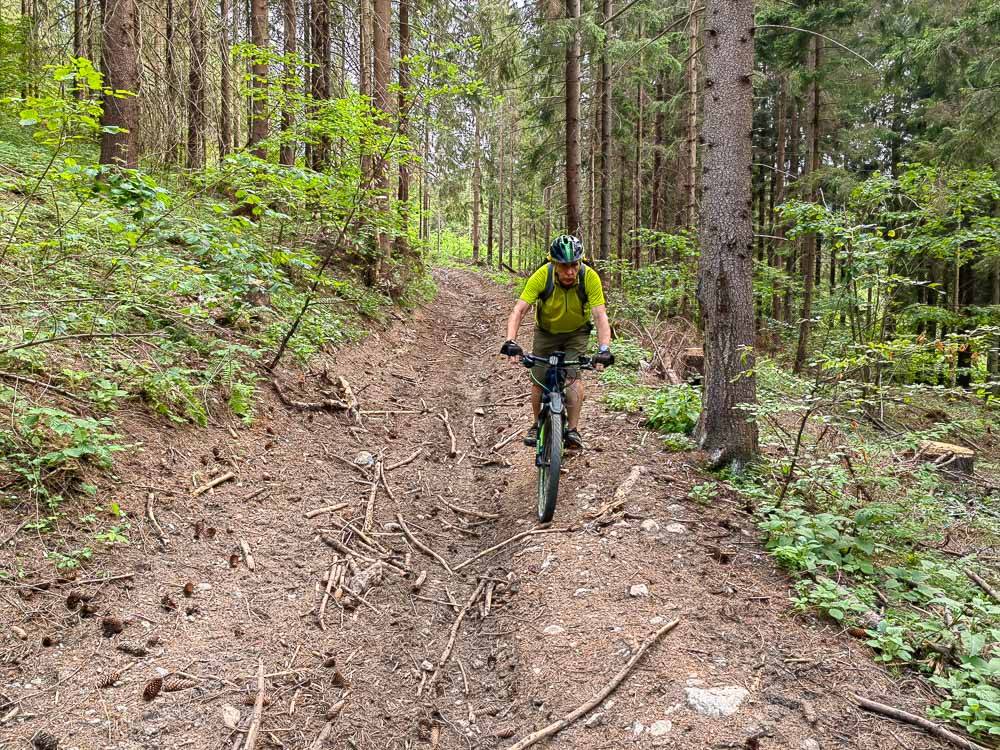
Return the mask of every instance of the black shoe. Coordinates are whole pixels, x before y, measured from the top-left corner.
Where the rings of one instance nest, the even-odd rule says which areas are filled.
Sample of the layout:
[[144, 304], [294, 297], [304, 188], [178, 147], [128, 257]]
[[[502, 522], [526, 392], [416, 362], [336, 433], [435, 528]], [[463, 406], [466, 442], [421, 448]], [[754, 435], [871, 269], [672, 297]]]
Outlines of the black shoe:
[[524, 445], [533, 447], [537, 445], [538, 429], [537, 425], [533, 425], [526, 433], [523, 440]]
[[585, 447], [580, 433], [574, 429], [570, 429], [565, 433], [564, 440], [564, 444], [568, 449], [581, 450]]

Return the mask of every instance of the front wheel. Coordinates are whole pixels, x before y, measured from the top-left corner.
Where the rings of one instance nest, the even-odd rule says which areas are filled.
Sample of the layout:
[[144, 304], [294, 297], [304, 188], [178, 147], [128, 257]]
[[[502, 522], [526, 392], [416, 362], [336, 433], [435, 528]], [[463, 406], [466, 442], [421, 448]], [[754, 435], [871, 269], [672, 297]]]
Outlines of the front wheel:
[[560, 474], [561, 456], [563, 446], [562, 419], [560, 414], [550, 412], [540, 425], [537, 446], [538, 482], [538, 517], [540, 522], [547, 523], [552, 520], [556, 504]]

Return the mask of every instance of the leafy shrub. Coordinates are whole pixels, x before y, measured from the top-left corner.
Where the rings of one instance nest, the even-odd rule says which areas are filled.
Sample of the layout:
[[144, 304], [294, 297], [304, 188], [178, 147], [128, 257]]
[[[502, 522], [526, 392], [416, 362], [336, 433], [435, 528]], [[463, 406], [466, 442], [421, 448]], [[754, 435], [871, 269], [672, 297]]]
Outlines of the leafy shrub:
[[692, 386], [684, 384], [657, 389], [643, 404], [643, 409], [646, 415], [646, 423], [651, 429], [661, 432], [690, 434], [696, 425], [701, 411], [700, 392]]

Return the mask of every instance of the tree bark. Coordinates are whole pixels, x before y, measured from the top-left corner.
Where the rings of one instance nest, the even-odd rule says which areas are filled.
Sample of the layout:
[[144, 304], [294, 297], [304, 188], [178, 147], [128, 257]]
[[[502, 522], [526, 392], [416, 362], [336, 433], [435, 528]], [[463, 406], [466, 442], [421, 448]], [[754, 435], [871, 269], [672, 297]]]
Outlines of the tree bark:
[[698, 156], [699, 57], [698, 48], [700, 41], [699, 0], [691, 0], [690, 7], [689, 46], [689, 56], [687, 74], [688, 99], [687, 136], [687, 180], [686, 225], [693, 230], [698, 221], [697, 198], [698, 172], [697, 174]]
[[220, 0], [219, 54], [220, 58], [220, 96], [219, 153], [220, 159], [224, 158], [231, 150], [233, 142], [231, 64], [229, 33], [229, 27], [232, 21], [231, 0]]
[[[84, 0], [74, 0], [73, 21], [73, 55], [78, 58], [85, 57], [84, 38], [84, 11], [83, 4]], [[76, 99], [82, 99], [85, 93], [83, 87], [77, 86], [75, 92]]]
[[180, 102], [182, 96], [181, 85], [176, 56], [177, 50], [177, 14], [174, 0], [165, 0], [165, 27], [164, 72], [166, 91], [166, 122], [164, 162], [168, 164], [179, 164], [182, 145], [176, 124], [181, 120], [182, 114]]
[[[652, 191], [650, 219], [650, 228], [655, 231], [663, 231], [662, 208], [662, 196], [664, 176], [664, 145], [663, 141], [665, 120], [664, 105], [664, 88], [663, 75], [657, 77], [655, 93], [656, 111], [654, 118]], [[651, 250], [650, 261], [658, 260], [655, 250]]]
[[565, 126], [566, 152], [566, 164], [565, 168], [567, 211], [567, 233], [577, 236], [581, 227], [580, 162], [580, 125], [579, 121], [580, 103], [580, 65], [581, 43], [580, 33], [577, 26], [581, 12], [581, 0], [566, 0], [566, 17], [575, 26], [566, 50], [565, 79], [566, 83], [565, 102], [566, 121]]
[[493, 260], [494, 228], [494, 197], [490, 196], [488, 203], [487, 232], [487, 250], [486, 267], [491, 269]]
[[102, 0], [102, 65], [105, 84], [109, 89], [130, 91], [133, 95], [105, 97], [103, 114], [101, 120], [102, 127], [120, 129], [120, 132], [103, 132], [101, 136], [100, 164], [115, 164], [128, 168], [137, 168], [139, 159], [138, 136], [137, 129], [139, 122], [139, 101], [138, 96], [140, 84], [136, 45], [137, 33], [135, 0]]
[[[389, 87], [391, 70], [390, 51], [390, 37], [391, 7], [390, 0], [374, 0], [373, 43], [373, 72], [374, 104], [379, 112], [381, 125], [388, 126], [392, 108], [392, 101]], [[372, 185], [377, 195], [377, 210], [386, 217], [390, 211], [389, 189], [389, 175], [385, 158], [377, 155], [373, 160], [373, 176]], [[374, 263], [376, 276], [383, 275], [390, 253], [390, 236], [384, 229], [377, 233], [378, 256]]]
[[[799, 151], [800, 139], [800, 104], [797, 99], [792, 98], [788, 138], [788, 181], [797, 180], [800, 174], [800, 164]], [[785, 275], [790, 282], [794, 275], [797, 259], [798, 243], [788, 243], [785, 249]], [[785, 288], [784, 301], [782, 308], [784, 322], [790, 324], [792, 320], [793, 310], [793, 286], [789, 283]]]
[[751, 177], [754, 50], [753, 41], [753, 0], [706, 0], [705, 95], [702, 128], [703, 141], [706, 145], [699, 229], [701, 248], [698, 275], [698, 293], [705, 333], [705, 370], [702, 413], [695, 433], [699, 443], [707, 453], [712, 467], [731, 466], [738, 471], [757, 456], [757, 425], [746, 409], [756, 405], [756, 383], [754, 374], [752, 269], [753, 247], [751, 207]]
[[[641, 266], [641, 242], [639, 238], [639, 231], [642, 226], [642, 157], [644, 134], [644, 100], [642, 82], [636, 86], [636, 102], [637, 116], [635, 124], [635, 154], [633, 180], [633, 235], [631, 244], [632, 252], [632, 266], [637, 269]], [[641, 23], [639, 36], [642, 37]], [[642, 63], [640, 55], [640, 68]]]
[[[780, 267], [782, 257], [786, 250], [783, 246], [784, 222], [778, 220], [775, 208], [783, 203], [785, 195], [786, 151], [787, 130], [786, 126], [788, 78], [786, 74], [780, 74], [779, 91], [775, 118], [776, 142], [775, 169], [772, 180], [772, 192], [774, 197], [770, 217], [770, 222], [768, 234], [772, 235], [771, 243], [773, 248], [773, 267]], [[776, 280], [772, 287], [771, 314], [773, 319], [782, 321], [781, 302], [781, 283]]]
[[613, 12], [613, 0], [602, 0], [602, 17], [605, 22], [604, 28], [605, 38], [601, 51], [600, 74], [601, 81], [600, 90], [601, 121], [600, 130], [601, 145], [600, 152], [600, 193], [601, 197], [600, 224], [600, 250], [598, 256], [601, 260], [606, 260], [610, 257], [612, 212], [611, 193], [611, 87], [610, 65], [607, 40], [611, 34], [611, 24], [608, 20]]
[[[359, 93], [370, 100], [372, 96], [372, 81], [371, 76], [373, 52], [372, 47], [372, 23], [371, 0], [359, 0], [359, 43], [358, 47], [359, 55]], [[361, 173], [362, 184], [367, 184], [371, 176], [372, 164], [371, 156], [367, 153], [368, 146], [362, 142]]]
[[[309, 35], [310, 39], [312, 68], [311, 73], [311, 98], [317, 107], [331, 97], [330, 68], [330, 40], [329, 3], [325, 0], [312, 0], [311, 7]], [[330, 140], [324, 133], [310, 148], [311, 167], [320, 172], [328, 166], [330, 155]]]
[[187, 150], [187, 166], [195, 170], [205, 167], [205, 134], [206, 128], [205, 65], [206, 53], [204, 17], [201, 5], [202, 0], [189, 0], [189, 39], [190, 47]]
[[[405, 142], [409, 136], [409, 114], [411, 91], [413, 83], [408, 60], [411, 51], [410, 0], [400, 0], [398, 14], [399, 36], [399, 52], [398, 75], [399, 88], [398, 99], [398, 131], [401, 140]], [[404, 158], [399, 162], [398, 175], [397, 197], [399, 204], [401, 223], [401, 230], [395, 241], [396, 252], [405, 257], [409, 252], [409, 236], [408, 231], [410, 188], [410, 174], [408, 161]], [[478, 134], [478, 118], [477, 120], [477, 169], [480, 150], [480, 140]]]
[[478, 266], [480, 257], [481, 187], [481, 164], [480, 149], [481, 141], [479, 111], [473, 112], [475, 133], [474, 150], [474, 165], [472, 179], [472, 225], [471, 229], [473, 252], [473, 262]]
[[501, 115], [498, 156], [498, 211], [497, 215], [498, 223], [498, 270], [502, 270], [504, 260], [505, 242], [505, 190], [506, 186], [505, 179], [505, 130]]
[[[993, 259], [992, 274], [992, 305], [1000, 308], [1000, 257]], [[994, 345], [990, 355], [989, 366], [990, 373], [995, 377], [1000, 376], [1000, 334], [994, 338]]]
[[297, 69], [294, 59], [297, 49], [297, 5], [296, 0], [283, 0], [283, 19], [284, 53], [285, 58], [284, 69], [284, 76], [285, 80], [283, 84], [284, 100], [282, 110], [282, 125], [283, 139], [279, 154], [279, 163], [286, 166], [294, 166], [297, 150], [295, 142], [289, 139], [290, 132], [293, 128], [294, 120], [292, 101], [294, 95], [295, 87], [292, 82], [296, 75]]
[[[804, 238], [801, 262], [803, 277], [803, 295], [797, 348], [793, 369], [794, 373], [800, 373], [804, 367], [808, 353], [810, 335], [812, 326], [813, 300], [817, 270], [816, 266], [817, 252], [817, 235], [811, 234]], [[810, 105], [809, 116], [809, 153], [806, 166], [806, 174], [812, 176], [820, 167], [820, 91], [817, 73], [820, 64], [821, 42], [820, 37], [812, 36], [809, 57], [809, 69], [812, 75], [812, 81], [809, 92]], [[816, 191], [814, 185], [810, 190], [810, 200], [816, 200]]]
[[[252, 65], [252, 110], [248, 145], [253, 155], [262, 158], [266, 158], [266, 151], [261, 143], [269, 135], [269, 123], [267, 109], [267, 90], [268, 66], [266, 61], [255, 60]], [[268, 5], [267, 0], [251, 0], [251, 43], [262, 51], [266, 51], [269, 44]]]

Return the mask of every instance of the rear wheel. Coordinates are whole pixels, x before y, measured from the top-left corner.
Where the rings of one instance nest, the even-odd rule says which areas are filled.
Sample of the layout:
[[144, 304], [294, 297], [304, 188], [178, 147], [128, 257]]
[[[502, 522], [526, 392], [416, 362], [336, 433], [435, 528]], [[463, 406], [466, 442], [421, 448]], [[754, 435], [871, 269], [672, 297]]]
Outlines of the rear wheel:
[[552, 520], [557, 500], [563, 440], [561, 415], [550, 412], [547, 418], [540, 424], [537, 448], [538, 478], [538, 517], [540, 522], [546, 523]]

